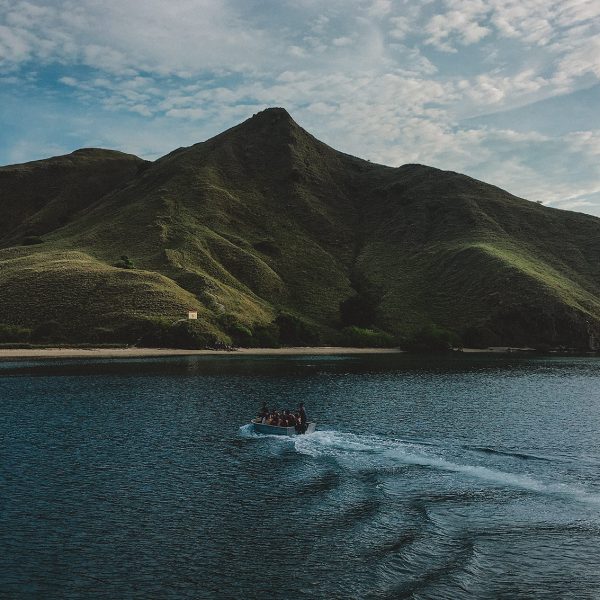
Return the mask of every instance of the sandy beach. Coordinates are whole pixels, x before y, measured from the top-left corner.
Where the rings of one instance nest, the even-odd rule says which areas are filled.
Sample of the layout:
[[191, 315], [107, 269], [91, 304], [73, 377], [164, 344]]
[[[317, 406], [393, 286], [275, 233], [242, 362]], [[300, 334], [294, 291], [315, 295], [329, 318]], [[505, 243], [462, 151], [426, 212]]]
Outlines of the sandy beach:
[[0, 360], [41, 359], [100, 358], [129, 358], [214, 355], [225, 356], [256, 355], [325, 355], [334, 354], [338, 355], [359, 354], [386, 354], [402, 352], [397, 349], [373, 348], [323, 347], [256, 348], [241, 348], [234, 351], [142, 348], [133, 347], [129, 348], [66, 348], [14, 349], [0, 349]]

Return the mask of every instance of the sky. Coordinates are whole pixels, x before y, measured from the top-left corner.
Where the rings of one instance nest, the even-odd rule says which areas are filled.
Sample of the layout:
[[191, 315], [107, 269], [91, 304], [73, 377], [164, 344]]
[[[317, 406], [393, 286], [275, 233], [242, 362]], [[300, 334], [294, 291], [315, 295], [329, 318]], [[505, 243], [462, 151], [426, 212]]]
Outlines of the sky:
[[594, 0], [181, 0], [0, 0], [0, 164], [12, 164], [67, 153], [81, 147], [105, 147], [154, 159], [174, 149], [207, 139], [270, 106], [283, 106], [303, 128], [338, 150], [393, 167], [414, 162], [464, 173], [503, 188], [516, 195], [551, 206], [600, 216], [600, 1]]

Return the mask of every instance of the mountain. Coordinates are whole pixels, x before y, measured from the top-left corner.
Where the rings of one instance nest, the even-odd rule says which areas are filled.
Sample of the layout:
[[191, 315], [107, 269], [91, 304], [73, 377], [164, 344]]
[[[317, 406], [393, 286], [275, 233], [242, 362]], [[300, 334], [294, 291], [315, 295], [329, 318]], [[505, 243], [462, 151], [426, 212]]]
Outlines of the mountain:
[[81, 150], [67, 156], [0, 168], [0, 324], [27, 329], [57, 329], [65, 339], [93, 341], [143, 336], [150, 322], [168, 329], [192, 309], [200, 314], [196, 328], [206, 339], [244, 343], [341, 343], [354, 335], [374, 342], [410, 336], [425, 327], [443, 328], [475, 344], [522, 344], [588, 346], [591, 334], [600, 331], [600, 218], [547, 208], [466, 176], [421, 165], [381, 166], [339, 152], [320, 142], [295, 123], [285, 110], [273, 107], [207, 141], [175, 151], [151, 163], [126, 154], [104, 150]]

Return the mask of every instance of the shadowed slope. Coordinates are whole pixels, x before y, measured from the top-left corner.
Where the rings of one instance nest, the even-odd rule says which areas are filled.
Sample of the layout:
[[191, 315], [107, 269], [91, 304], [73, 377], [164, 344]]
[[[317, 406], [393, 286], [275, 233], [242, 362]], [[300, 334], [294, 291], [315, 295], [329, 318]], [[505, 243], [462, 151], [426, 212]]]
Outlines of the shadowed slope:
[[24, 235], [41, 236], [75, 219], [79, 212], [89, 207], [105, 195], [122, 186], [140, 172], [147, 163], [137, 157], [119, 152], [99, 149], [80, 149], [68, 155], [0, 168], [0, 246], [20, 241]]
[[586, 215], [552, 209], [514, 197], [500, 189], [459, 174], [417, 165], [407, 165], [396, 170], [391, 181], [376, 188], [376, 201], [368, 208], [365, 227], [368, 237], [359, 258], [360, 269], [384, 290], [380, 313], [383, 325], [392, 329], [397, 322], [422, 324], [424, 318], [459, 331], [471, 326], [490, 326], [504, 343], [522, 343], [543, 340], [550, 344], [571, 337], [572, 341], [587, 339], [587, 322], [597, 323], [600, 310], [600, 220]]

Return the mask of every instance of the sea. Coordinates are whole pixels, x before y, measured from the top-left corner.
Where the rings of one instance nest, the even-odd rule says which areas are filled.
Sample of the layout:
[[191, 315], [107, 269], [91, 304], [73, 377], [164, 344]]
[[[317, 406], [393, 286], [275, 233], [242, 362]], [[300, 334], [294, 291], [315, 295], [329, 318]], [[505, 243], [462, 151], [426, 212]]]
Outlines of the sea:
[[[448, 356], [373, 355], [333, 356], [240, 356], [232, 355], [163, 358], [0, 362], [0, 598], [213, 599], [587, 599], [600, 599], [600, 359], [592, 357], [538, 357], [514, 355], [456, 354]], [[293, 408], [303, 401], [318, 430], [313, 434], [288, 438], [254, 434], [249, 422], [264, 401], [276, 408]]]

